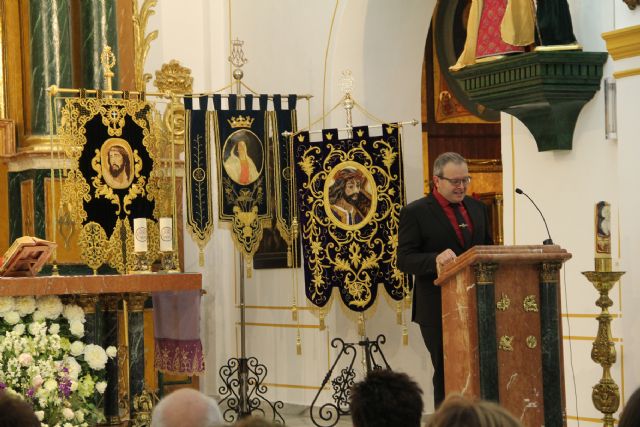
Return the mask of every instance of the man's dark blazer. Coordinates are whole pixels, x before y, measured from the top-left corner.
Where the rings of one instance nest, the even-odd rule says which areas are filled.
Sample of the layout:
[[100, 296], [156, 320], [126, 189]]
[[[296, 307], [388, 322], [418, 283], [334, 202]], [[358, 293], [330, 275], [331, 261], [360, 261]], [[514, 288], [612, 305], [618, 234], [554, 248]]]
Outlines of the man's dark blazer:
[[[399, 239], [397, 253], [398, 268], [402, 271], [415, 276], [412, 313], [412, 320], [422, 326], [441, 326], [441, 296], [440, 287], [432, 284], [437, 277], [435, 257], [447, 248], [452, 249], [458, 256], [466, 250], [460, 242], [451, 223], [433, 194], [429, 195], [413, 202], [402, 208], [400, 212], [399, 229]], [[462, 202], [471, 220], [473, 227], [472, 243], [469, 247], [477, 245], [488, 245], [493, 244], [487, 210], [482, 202], [467, 196]]]

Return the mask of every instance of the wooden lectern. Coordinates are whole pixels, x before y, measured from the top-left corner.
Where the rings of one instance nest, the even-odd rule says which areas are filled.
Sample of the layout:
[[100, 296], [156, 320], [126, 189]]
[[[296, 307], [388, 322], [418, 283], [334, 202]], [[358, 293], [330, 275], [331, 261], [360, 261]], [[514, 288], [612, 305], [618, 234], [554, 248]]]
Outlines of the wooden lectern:
[[445, 268], [435, 283], [442, 287], [442, 310], [445, 380], [445, 392], [461, 394], [498, 402], [521, 420], [524, 426], [566, 426], [565, 409], [559, 277], [559, 271], [563, 262], [571, 258], [570, 254], [556, 245], [534, 246], [477, 246], [470, 249]]

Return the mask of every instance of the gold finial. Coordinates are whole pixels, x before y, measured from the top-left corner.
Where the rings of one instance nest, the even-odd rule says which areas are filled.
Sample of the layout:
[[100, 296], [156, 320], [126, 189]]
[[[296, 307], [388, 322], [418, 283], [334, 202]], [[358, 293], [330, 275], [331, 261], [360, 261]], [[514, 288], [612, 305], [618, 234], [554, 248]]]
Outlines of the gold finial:
[[191, 69], [181, 66], [178, 60], [170, 60], [170, 62], [162, 65], [160, 70], [156, 71], [154, 84], [161, 92], [169, 92], [179, 94], [186, 94], [192, 92], [193, 78], [191, 75]]
[[109, 45], [105, 45], [101, 54], [100, 58], [104, 71], [105, 90], [110, 91], [112, 90], [112, 80], [114, 73], [112, 70], [116, 63], [116, 58]]

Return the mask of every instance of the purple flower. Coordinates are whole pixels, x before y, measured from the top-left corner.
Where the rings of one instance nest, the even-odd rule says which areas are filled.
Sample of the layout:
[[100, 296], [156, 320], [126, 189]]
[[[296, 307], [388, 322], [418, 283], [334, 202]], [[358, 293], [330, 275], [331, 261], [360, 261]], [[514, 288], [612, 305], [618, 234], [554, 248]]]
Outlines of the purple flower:
[[65, 377], [59, 380], [59, 390], [62, 395], [66, 398], [68, 398], [71, 393], [71, 380], [67, 377]]
[[7, 388], [6, 384], [2, 382], [0, 382], [0, 390], [3, 390]]
[[32, 398], [33, 398], [33, 397], [35, 393], [35, 392], [34, 388], [29, 388], [26, 393], [27, 397]]

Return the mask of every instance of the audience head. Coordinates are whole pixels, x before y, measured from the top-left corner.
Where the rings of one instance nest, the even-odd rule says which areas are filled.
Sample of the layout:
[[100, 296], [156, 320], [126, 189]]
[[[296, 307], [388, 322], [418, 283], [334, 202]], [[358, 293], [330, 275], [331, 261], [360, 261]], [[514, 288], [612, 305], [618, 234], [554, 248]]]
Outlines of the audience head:
[[223, 422], [222, 416], [219, 408], [215, 400], [193, 389], [187, 388], [174, 391], [159, 401], [153, 410], [151, 427], [211, 427], [219, 425]]
[[374, 370], [367, 375], [364, 380], [354, 385], [352, 391], [350, 408], [354, 427], [382, 427], [394, 425], [406, 427], [420, 427], [423, 408], [422, 391], [418, 385], [406, 374], [389, 370]]
[[459, 395], [450, 395], [443, 403], [440, 407], [429, 420], [426, 427], [452, 427], [456, 426], [475, 427], [521, 427], [521, 423], [504, 408], [495, 403], [487, 401], [474, 401]]
[[40, 422], [36, 416], [32, 407], [30, 404], [20, 399], [5, 392], [0, 392], [0, 427], [13, 427], [17, 426], [26, 427], [40, 427]]
[[269, 421], [262, 417], [255, 416], [251, 416], [242, 419], [235, 423], [233, 427], [274, 427], [278, 425]]
[[621, 414], [619, 422], [617, 427], [629, 427], [636, 426], [640, 425], [640, 388], [634, 392], [626, 403]]

